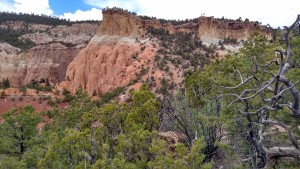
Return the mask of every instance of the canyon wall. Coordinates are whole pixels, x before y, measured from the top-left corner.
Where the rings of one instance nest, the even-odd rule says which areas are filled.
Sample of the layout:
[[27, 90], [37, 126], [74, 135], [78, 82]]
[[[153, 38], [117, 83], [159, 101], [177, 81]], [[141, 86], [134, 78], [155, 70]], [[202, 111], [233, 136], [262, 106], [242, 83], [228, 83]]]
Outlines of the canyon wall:
[[[142, 80], [146, 81], [151, 75], [158, 85], [160, 79], [167, 74], [156, 68], [154, 60], [156, 53], [159, 49], [159, 44], [145, 35], [147, 29], [151, 27], [158, 29], [166, 29], [172, 34], [180, 32], [185, 32], [192, 33], [200, 38], [205, 43], [217, 43], [227, 37], [234, 38], [238, 40], [247, 39], [250, 35], [252, 30], [257, 29], [267, 36], [272, 33], [267, 31], [267, 28], [251, 23], [246, 23], [239, 21], [224, 21], [208, 17], [201, 17], [195, 22], [186, 23], [179, 25], [174, 25], [170, 22], [162, 23], [156, 19], [143, 20], [134, 14], [120, 9], [108, 9], [103, 11], [103, 19], [96, 35], [92, 38], [88, 44], [69, 65], [66, 74], [66, 81], [60, 84], [64, 87], [68, 88], [74, 93], [80, 86], [91, 95], [92, 93], [101, 94], [111, 91], [116, 88], [126, 86], [133, 80], [139, 77], [142, 70], [146, 68], [148, 71], [142, 75]], [[173, 72], [178, 85], [184, 79], [183, 71], [175, 67]]]
[[103, 19], [98, 31], [97, 35], [109, 35], [113, 36], [114, 35], [132, 37], [140, 37], [144, 35], [144, 31], [141, 24], [141, 19], [135, 15], [129, 13], [129, 12], [121, 10], [103, 10]]
[[5, 22], [0, 25], [0, 28], [5, 29], [10, 29], [17, 31], [25, 30], [32, 33], [27, 33], [19, 37], [19, 39], [29, 39], [34, 42], [37, 46], [26, 50], [22, 50], [5, 43], [0, 43], [0, 81], [5, 78], [9, 79], [11, 86], [16, 87], [22, 86], [27, 84], [32, 80], [48, 79], [53, 84], [63, 81], [65, 78], [67, 66], [87, 44], [89, 41], [95, 34], [100, 24], [78, 23], [71, 25], [65, 25], [53, 26], [37, 24], [26, 24], [23, 22]]
[[103, 12], [103, 19], [99, 29], [95, 36], [91, 40], [85, 49], [83, 49], [73, 61], [69, 64], [66, 75], [66, 81], [63, 85], [70, 89], [74, 92], [80, 86], [91, 94], [92, 93], [102, 94], [112, 90], [118, 87], [124, 86], [137, 77], [137, 74], [142, 70], [142, 64], [144, 68], [151, 67], [153, 59], [157, 49], [148, 44], [147, 45], [147, 40], [144, 40], [144, 49], [141, 51], [141, 42], [136, 39], [141, 39], [144, 34], [144, 30], [142, 30], [141, 20], [137, 17], [125, 11], [119, 11], [109, 10]]
[[245, 40], [250, 37], [252, 31], [256, 30], [270, 39], [272, 38], [272, 30], [267, 28], [266, 27], [261, 25], [257, 22], [252, 22], [246, 21], [244, 22], [240, 20], [215, 19], [214, 17], [203, 17], [203, 16], [199, 18], [198, 25], [198, 37], [204, 42], [217, 44], [219, 41], [225, 39], [223, 38], [228, 38], [235, 39], [239, 41], [241, 40]]
[[[103, 9], [103, 19], [100, 25], [96, 23], [77, 23], [70, 25], [61, 25], [55, 26], [39, 24], [29, 24], [21, 21], [0, 23], [0, 29], [10, 29], [16, 31], [25, 29], [28, 33], [22, 35], [18, 39], [29, 39], [37, 45], [27, 50], [23, 50], [4, 43], [0, 43], [0, 81], [5, 78], [9, 79], [12, 86], [20, 86], [25, 85], [34, 79], [35, 80], [47, 79], [54, 84], [64, 81], [61, 85], [75, 92], [80, 85], [91, 94], [92, 93], [102, 94], [112, 90], [118, 87], [124, 86], [140, 76], [141, 72], [147, 69], [147, 72], [141, 77], [144, 81], [151, 76], [158, 77], [164, 77], [163, 73], [155, 66], [154, 58], [160, 48], [160, 42], [152, 39], [147, 35], [147, 28], [165, 29], [172, 34], [180, 32], [192, 33], [194, 37], [199, 37], [205, 44], [217, 43], [225, 38], [230, 38], [240, 40], [244, 40], [248, 38], [253, 30], [257, 30], [271, 39], [272, 30], [265, 27], [256, 22], [245, 22], [237, 20], [217, 19], [210, 17], [201, 17], [175, 25], [170, 21], [163, 21], [156, 19], [143, 19], [135, 14], [121, 9]], [[181, 83], [183, 74], [175, 78]], [[182, 72], [177, 67], [175, 71]]]

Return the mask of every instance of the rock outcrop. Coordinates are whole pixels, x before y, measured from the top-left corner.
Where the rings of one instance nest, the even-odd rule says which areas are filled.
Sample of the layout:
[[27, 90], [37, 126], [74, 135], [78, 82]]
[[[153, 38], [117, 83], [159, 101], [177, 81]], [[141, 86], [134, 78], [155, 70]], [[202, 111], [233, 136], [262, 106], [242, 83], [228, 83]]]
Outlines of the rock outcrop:
[[[95, 36], [91, 41], [87, 47], [78, 54], [78, 55], [68, 67], [66, 79], [70, 82], [70, 87], [73, 92], [80, 86], [91, 94], [95, 92], [101, 94], [108, 92], [118, 87], [124, 86], [128, 84], [131, 80], [135, 79], [143, 68], [141, 66], [143, 63], [144, 68], [151, 67], [152, 61], [154, 57], [155, 53], [157, 49], [152, 48], [151, 46], [147, 46], [144, 51], [140, 51], [140, 44], [135, 42], [135, 40], [127, 37], [123, 38], [117, 37], [113, 40], [106, 35], [102, 35], [102, 37]], [[151, 62], [145, 62], [149, 60]]]
[[[180, 24], [169, 21], [163, 21], [149, 18], [144, 20], [135, 14], [121, 9], [113, 8], [103, 10], [103, 19], [100, 25], [96, 23], [78, 23], [67, 25], [52, 26], [40, 24], [26, 23], [22, 21], [8, 21], [0, 24], [0, 29], [7, 29], [16, 31], [23, 30], [28, 33], [22, 35], [18, 39], [28, 39], [34, 42], [36, 46], [25, 51], [3, 43], [0, 44], [0, 80], [4, 78], [9, 78], [11, 85], [16, 87], [27, 84], [32, 80], [48, 79], [51, 83], [57, 83], [65, 80], [61, 85], [68, 88], [74, 92], [80, 85], [91, 94], [95, 92], [101, 94], [108, 92], [118, 87], [127, 85], [133, 80], [139, 78], [143, 81], [152, 81], [155, 85], [160, 86], [159, 81], [165, 77], [170, 77], [170, 80], [178, 84], [182, 82], [184, 71], [177, 67], [170, 65], [167, 66], [171, 75], [166, 76], [167, 72], [164, 72], [157, 68], [154, 57], [159, 49], [161, 44], [158, 39], [154, 40], [147, 36], [147, 29], [151, 27], [158, 29], [164, 29], [173, 34], [180, 32], [192, 33], [192, 37], [199, 37], [205, 44], [217, 43], [225, 38], [230, 38], [240, 40], [247, 39], [250, 35], [252, 30], [256, 29], [271, 38], [271, 30], [255, 22], [218, 19], [211, 17], [202, 17], [188, 21], [179, 22]], [[177, 63], [179, 59], [175, 58], [181, 56], [174, 56]], [[189, 65], [184, 63], [186, 68]]]
[[141, 28], [141, 20], [136, 16], [125, 11], [115, 10], [105, 10], [103, 13], [103, 20], [97, 33], [91, 40], [85, 49], [83, 49], [73, 61], [69, 65], [67, 71], [66, 80], [67, 80], [66, 84], [73, 92], [80, 86], [91, 94], [95, 92], [101, 94], [108, 92], [118, 87], [127, 85], [131, 80], [135, 79], [143, 68], [142, 69], [142, 64], [144, 68], [151, 67], [153, 59], [157, 49], [146, 43], [147, 40], [144, 41], [145, 45], [144, 50], [141, 51], [141, 43], [137, 39], [143, 38], [144, 32]]
[[271, 40], [273, 31], [265, 26], [261, 25], [257, 22], [244, 21], [238, 20], [219, 19], [212, 17], [208, 17], [202, 16], [199, 17], [197, 22], [195, 22], [195, 19], [190, 22], [188, 22], [178, 25], [174, 25], [169, 22], [162, 24], [156, 19], [146, 20], [142, 21], [144, 28], [149, 28], [151, 27], [157, 29], [163, 29], [168, 30], [168, 32], [172, 34], [182, 32], [193, 33], [205, 43], [210, 45], [211, 43], [216, 44], [221, 40], [221, 41], [227, 38], [236, 39], [237, 41], [244, 40], [250, 37], [251, 33], [255, 30], [259, 31], [262, 34], [268, 37]]
[[0, 43], [0, 52], [2, 52], [8, 54], [17, 54], [21, 52], [21, 49], [15, 47], [9, 44], [5, 43]]
[[131, 37], [135, 38], [136, 37], [140, 37], [144, 35], [144, 31], [142, 28], [142, 23], [140, 18], [135, 15], [131, 14], [127, 11], [119, 10], [107, 9], [109, 10], [103, 10], [103, 19], [97, 34], [100, 35], [109, 35], [113, 36], [114, 35]]
[[20, 21], [10, 22], [8, 21], [0, 24], [0, 29], [8, 29], [16, 31], [23, 31], [25, 30], [32, 33], [25, 34], [19, 37], [21, 39], [29, 39], [38, 45], [30, 49], [22, 51], [22, 50], [5, 43], [0, 43], [0, 82], [5, 78], [9, 79], [11, 86], [17, 87], [28, 84], [32, 80], [48, 79], [52, 83], [58, 83], [65, 79], [66, 71], [69, 64], [86, 45], [95, 34], [100, 24], [92, 23], [77, 23], [70, 25], [63, 25], [55, 26], [27, 23]]
[[48, 79], [49, 82], [56, 83], [64, 80], [66, 71], [68, 65], [77, 55], [81, 49], [87, 45], [83, 44], [73, 47], [69, 48], [65, 46], [58, 43], [53, 43], [46, 45], [40, 45], [33, 48], [27, 51], [21, 53], [17, 53], [13, 52], [9, 53], [4, 51], [0, 52], [0, 80], [7, 78], [9, 79], [11, 86], [17, 87], [28, 84], [31, 80], [35, 80]]
[[23, 84], [27, 84], [34, 79], [47, 79], [53, 83], [57, 83], [64, 80], [66, 73], [67, 67], [69, 64], [86, 45], [82, 44], [74, 47], [67, 47], [61, 44], [57, 43], [53, 43], [48, 45], [43, 45], [37, 46], [29, 50], [28, 57], [26, 60], [27, 65], [25, 78], [24, 79]]
[[[83, 23], [79, 24], [77, 22], [77, 24], [73, 24], [69, 26], [67, 25], [61, 25], [53, 27], [49, 27], [47, 31], [38, 31], [36, 32], [23, 35], [19, 38], [25, 39], [29, 39], [35, 43], [38, 44], [60, 43], [61, 43], [68, 46], [75, 46], [82, 43], [86, 43], [87, 44], [90, 39], [94, 36], [99, 26], [98, 24], [87, 23]], [[43, 26], [41, 26], [42, 28], [43, 30]]]
[[1, 81], [6, 78], [8, 78], [12, 86], [16, 86], [22, 84], [23, 82], [24, 77], [26, 74], [26, 65], [25, 54], [23, 53], [20, 54], [21, 49], [17, 48], [5, 43], [0, 43], [0, 81]]
[[203, 17], [203, 16], [199, 18], [198, 25], [198, 36], [203, 42], [216, 44], [217, 43], [225, 38], [230, 38], [235, 39], [239, 41], [241, 40], [245, 40], [250, 37], [252, 31], [256, 30], [266, 36], [270, 39], [272, 38], [272, 31], [264, 26], [262, 26], [257, 22], [250, 22], [248, 21], [244, 22], [240, 20], [215, 19], [214, 17]]
[[[169, 75], [157, 68], [154, 60], [156, 53], [159, 49], [159, 43], [146, 37], [145, 34], [147, 28], [165, 29], [172, 33], [185, 32], [192, 33], [205, 42], [210, 43], [217, 43], [221, 40], [228, 37], [235, 38], [239, 40], [249, 37], [252, 30], [257, 28], [264, 33], [268, 33], [263, 27], [249, 23], [216, 20], [209, 17], [201, 17], [197, 20], [179, 25], [173, 25], [170, 21], [162, 24], [159, 20], [153, 19], [143, 20], [139, 17], [127, 11], [115, 8], [103, 10], [103, 19], [97, 33], [91, 40], [85, 49], [83, 49], [73, 61], [69, 64], [66, 75], [66, 81], [60, 85], [70, 89], [74, 93], [80, 86], [90, 94], [94, 93], [101, 94], [111, 91], [115, 88], [128, 85], [133, 80], [139, 78], [143, 81], [154, 80], [155, 86], [160, 86], [159, 82], [162, 78], [171, 79], [172, 83], [180, 84], [184, 77], [184, 71], [169, 64]], [[141, 75], [142, 71], [146, 72]]]

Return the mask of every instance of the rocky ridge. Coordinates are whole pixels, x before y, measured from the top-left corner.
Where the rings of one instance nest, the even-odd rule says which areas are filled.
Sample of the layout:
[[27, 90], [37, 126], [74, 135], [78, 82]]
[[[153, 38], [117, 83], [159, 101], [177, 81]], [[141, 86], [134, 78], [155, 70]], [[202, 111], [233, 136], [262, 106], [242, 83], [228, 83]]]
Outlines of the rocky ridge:
[[[127, 85], [132, 80], [139, 76], [140, 72], [146, 68], [150, 68], [153, 64], [153, 59], [155, 54], [158, 49], [150, 45], [149, 44], [149, 39], [138, 40], [144, 36], [144, 30], [141, 29], [141, 19], [124, 11], [107, 10], [103, 12], [103, 19], [99, 29], [95, 36], [91, 40], [85, 49], [83, 49], [73, 61], [69, 64], [66, 75], [66, 80], [68, 80], [61, 85], [70, 89], [74, 92], [80, 86], [91, 94], [96, 92], [98, 94], [103, 94], [119, 87]], [[143, 42], [144, 49], [141, 50], [142, 42]]]
[[[189, 70], [198, 69], [190, 65], [197, 65], [199, 60], [204, 58], [211, 59], [224, 56], [227, 52], [219, 48], [218, 43], [226, 38], [236, 39], [238, 41], [247, 39], [250, 35], [252, 30], [256, 29], [268, 37], [272, 38], [272, 30], [255, 22], [236, 20], [217, 19], [212, 17], [201, 17], [178, 24], [168, 21], [163, 21], [151, 18], [144, 18], [130, 12], [116, 8], [103, 10], [103, 19], [100, 25], [95, 23], [77, 23], [69, 25], [52, 25], [27, 23], [20, 21], [16, 21], [12, 22], [8, 21], [0, 24], [0, 29], [10, 29], [16, 31], [23, 30], [27, 33], [22, 34], [19, 39], [28, 39], [36, 44], [36, 46], [27, 50], [23, 50], [1, 43], [0, 48], [0, 79], [8, 78], [13, 86], [20, 86], [25, 85], [34, 79], [37, 80], [46, 79], [54, 84], [63, 81], [59, 86], [67, 88], [74, 91], [81, 86], [91, 94], [95, 93], [100, 95], [113, 90], [118, 87], [128, 86], [135, 88], [144, 82], [150, 83], [155, 91], [160, 90], [162, 80], [167, 81], [170, 88], [178, 89], [183, 84], [184, 74]], [[159, 38], [150, 34], [149, 29], [161, 30], [165, 30], [170, 37], [175, 38], [166, 44]], [[175, 41], [179, 41], [177, 35], [179, 34], [183, 38], [196, 44], [196, 48], [190, 49], [190, 44], [184, 43], [181, 50], [176, 46]], [[240, 44], [230, 45], [224, 44], [223, 48], [235, 51], [241, 46]], [[207, 51], [217, 51], [209, 55]], [[208, 46], [201, 47], [202, 42]]]
[[80, 50], [86, 46], [88, 42], [95, 34], [99, 26], [95, 23], [77, 23], [69, 25], [59, 25], [57, 26], [40, 24], [28, 23], [21, 21], [12, 22], [8, 21], [0, 24], [0, 29], [5, 29], [16, 32], [27, 32], [18, 37], [20, 39], [33, 41], [36, 45], [34, 47], [27, 50], [22, 50], [5, 43], [0, 43], [0, 79], [8, 78], [12, 87], [19, 87], [27, 84], [33, 80], [37, 80], [46, 79], [53, 84], [60, 82], [65, 79], [65, 75], [68, 64], [76, 57]]
[[[262, 33], [269, 37], [271, 36], [271, 31], [264, 27], [251, 22], [245, 23], [241, 21], [224, 21], [210, 17], [200, 17], [197, 22], [186, 23], [179, 25], [174, 25], [169, 22], [162, 24], [159, 20], [153, 19], [144, 20], [132, 13], [116, 8], [103, 10], [103, 19], [97, 33], [91, 40], [85, 49], [83, 49], [73, 61], [69, 64], [66, 75], [66, 82], [61, 83], [61, 86], [71, 89], [74, 93], [80, 86], [90, 94], [102, 94], [112, 91], [118, 87], [129, 86], [129, 88], [138, 86], [144, 82], [151, 84], [157, 92], [162, 85], [161, 82], [164, 79], [172, 89], [179, 89], [184, 79], [184, 71], [190, 68], [183, 68], [185, 62], [180, 58], [183, 56], [171, 56], [178, 60], [181, 65], [177, 67], [170, 63], [171, 61], [165, 62], [166, 70], [159, 68], [156, 58], [162, 48], [160, 40], [146, 33], [148, 28], [161, 29], [167, 30], [169, 34], [186, 33], [191, 33], [197, 38], [202, 40], [206, 43], [217, 43], [227, 37], [235, 38], [238, 40], [247, 39], [250, 35], [252, 30], [257, 28]], [[131, 83], [133, 81], [136, 83]]]

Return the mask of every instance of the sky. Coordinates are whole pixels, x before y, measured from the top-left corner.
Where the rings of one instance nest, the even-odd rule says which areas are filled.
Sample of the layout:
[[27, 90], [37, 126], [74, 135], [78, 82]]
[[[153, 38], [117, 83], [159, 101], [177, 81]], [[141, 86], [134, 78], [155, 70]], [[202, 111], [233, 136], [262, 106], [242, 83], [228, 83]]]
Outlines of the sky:
[[290, 25], [295, 20], [297, 15], [300, 14], [300, 0], [231, 0], [0, 0], [0, 11], [7, 11], [27, 13], [43, 14], [55, 16], [72, 20], [102, 20], [102, 9], [106, 7], [119, 7], [130, 11], [135, 12], [139, 15], [153, 16], [157, 18], [172, 19], [191, 19], [196, 18], [202, 15], [207, 16], [213, 16], [219, 18], [223, 17], [232, 19], [236, 19], [240, 17], [244, 19], [248, 18], [252, 21], [258, 21], [263, 23], [261, 24], [269, 24], [275, 28]]

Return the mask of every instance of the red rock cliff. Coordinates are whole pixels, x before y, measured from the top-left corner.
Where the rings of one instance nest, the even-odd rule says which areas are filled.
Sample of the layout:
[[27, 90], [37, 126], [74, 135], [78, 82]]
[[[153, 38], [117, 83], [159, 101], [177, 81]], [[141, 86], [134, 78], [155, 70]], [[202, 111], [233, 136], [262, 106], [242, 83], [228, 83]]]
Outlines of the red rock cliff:
[[141, 23], [141, 19], [136, 16], [131, 14], [126, 11], [118, 10], [105, 10], [103, 13], [103, 20], [97, 33], [91, 40], [85, 49], [83, 49], [73, 61], [69, 64], [66, 75], [67, 82], [61, 84], [67, 86], [74, 92], [80, 86], [91, 94], [95, 92], [99, 94], [102, 94], [112, 90], [118, 87], [127, 85], [132, 80], [136, 78], [141, 68], [142, 63], [144, 67], [148, 67], [153, 63], [145, 61], [153, 60], [156, 49], [149, 45], [145, 44], [145, 49], [141, 52], [141, 43], [136, 39], [140, 39], [144, 34]]
[[[217, 20], [210, 17], [201, 17], [197, 20], [192, 22], [179, 25], [174, 25], [169, 22], [162, 24], [157, 19], [144, 20], [129, 12], [118, 9], [108, 9], [103, 11], [103, 19], [96, 35], [92, 38], [87, 47], [80, 51], [76, 58], [69, 64], [66, 74], [66, 81], [60, 85], [69, 88], [73, 93], [80, 86], [90, 94], [94, 93], [101, 94], [108, 92], [118, 87], [127, 85], [134, 79], [135, 79], [143, 68], [148, 68], [151, 73], [144, 76], [155, 76], [155, 79], [159, 79], [165, 76], [159, 69], [155, 68], [154, 57], [159, 47], [155, 40], [153, 41], [145, 36], [146, 29], [150, 27], [167, 29], [170, 33], [183, 32], [191, 32], [200, 37], [204, 42], [213, 43], [218, 43], [219, 40], [229, 37], [239, 39], [244, 39], [248, 37], [253, 29], [257, 28], [263, 32], [264, 29], [251, 23]], [[174, 72], [176, 84], [181, 82], [184, 76]], [[178, 72], [184, 71], [174, 68]], [[142, 77], [143, 81], [146, 78]]]
[[135, 15], [129, 13], [129, 12], [121, 10], [116, 10], [110, 9], [108, 10], [103, 10], [103, 19], [97, 34], [100, 35], [117, 35], [122, 36], [139, 37], [143, 35], [144, 33], [141, 23], [141, 19]]

